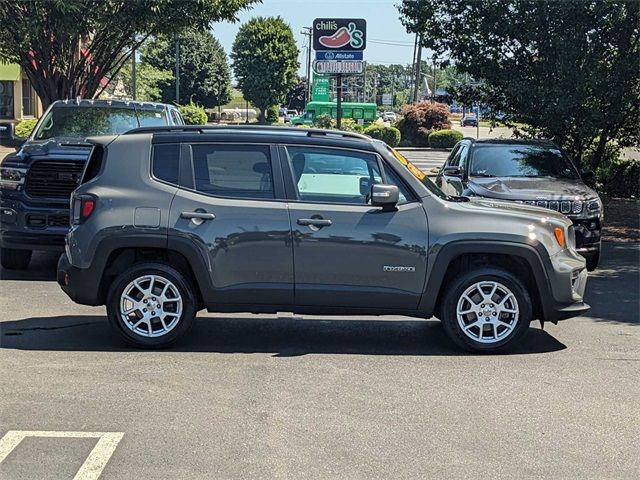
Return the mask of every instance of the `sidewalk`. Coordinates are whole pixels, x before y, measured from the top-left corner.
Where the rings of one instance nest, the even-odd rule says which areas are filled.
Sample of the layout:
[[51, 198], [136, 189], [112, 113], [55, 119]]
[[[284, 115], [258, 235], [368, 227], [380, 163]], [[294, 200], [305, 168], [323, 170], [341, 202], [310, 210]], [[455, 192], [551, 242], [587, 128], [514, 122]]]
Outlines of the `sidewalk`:
[[0, 146], [0, 161], [7, 155], [10, 153], [12, 153], [16, 150]]

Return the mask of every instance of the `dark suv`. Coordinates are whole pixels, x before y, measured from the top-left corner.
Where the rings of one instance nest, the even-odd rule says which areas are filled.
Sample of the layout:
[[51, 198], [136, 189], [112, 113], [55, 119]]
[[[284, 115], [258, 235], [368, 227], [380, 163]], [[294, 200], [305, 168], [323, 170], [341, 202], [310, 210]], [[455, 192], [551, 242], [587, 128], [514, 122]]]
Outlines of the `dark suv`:
[[574, 250], [572, 223], [562, 215], [534, 206], [444, 196], [425, 174], [384, 143], [355, 133], [278, 127], [136, 129], [122, 136], [91, 139], [94, 146], [80, 186], [72, 196], [72, 226], [58, 268], [58, 284], [76, 303], [106, 306], [109, 320], [126, 341], [141, 347], [159, 347], [171, 344], [190, 329], [197, 311], [270, 313], [289, 311], [303, 314], [372, 315], [392, 314], [428, 318], [436, 314], [455, 343], [476, 351], [498, 351], [516, 342], [527, 330], [532, 319], [556, 321], [581, 314], [589, 308], [583, 301], [587, 275], [584, 259]]
[[603, 213], [602, 203], [597, 193], [582, 181], [590, 172], [580, 174], [566, 154], [552, 142], [543, 140], [501, 140], [495, 139], [479, 140], [465, 138], [455, 146], [436, 179], [436, 183], [446, 194], [472, 196], [511, 201], [547, 208], [561, 213], [569, 217], [573, 223], [576, 236], [576, 249], [586, 258], [588, 270], [595, 270], [599, 262]]
[[[91, 147], [85, 140], [88, 136], [122, 133], [133, 128], [158, 125], [184, 125], [182, 118], [175, 106], [127, 101], [86, 100], [55, 101], [40, 119], [30, 137], [24, 141], [5, 134], [0, 140], [3, 145], [20, 148], [15, 154], [7, 155], [0, 165], [1, 213], [0, 246], [2, 267], [12, 269], [22, 269], [28, 266], [33, 250], [45, 250], [64, 251], [64, 238], [69, 228], [69, 201], [71, 193], [78, 185]], [[9, 125], [4, 125], [3, 131], [11, 132]]]

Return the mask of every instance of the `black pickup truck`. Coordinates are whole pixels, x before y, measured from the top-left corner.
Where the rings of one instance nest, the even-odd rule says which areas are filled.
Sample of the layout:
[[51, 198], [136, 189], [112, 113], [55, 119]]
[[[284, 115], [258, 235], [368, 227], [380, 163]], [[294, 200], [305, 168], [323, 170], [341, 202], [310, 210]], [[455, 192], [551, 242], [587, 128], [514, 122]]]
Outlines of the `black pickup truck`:
[[147, 102], [79, 99], [54, 102], [38, 122], [29, 138], [20, 140], [13, 136], [13, 126], [9, 124], [0, 125], [0, 145], [16, 148], [16, 153], [7, 155], [0, 165], [0, 255], [3, 268], [12, 269], [27, 269], [34, 250], [50, 250], [63, 252], [64, 248], [64, 238], [69, 228], [69, 203], [71, 193], [75, 190], [82, 175], [91, 147], [86, 141], [86, 137], [124, 133], [130, 129], [148, 126], [185, 125], [182, 117], [175, 106]]

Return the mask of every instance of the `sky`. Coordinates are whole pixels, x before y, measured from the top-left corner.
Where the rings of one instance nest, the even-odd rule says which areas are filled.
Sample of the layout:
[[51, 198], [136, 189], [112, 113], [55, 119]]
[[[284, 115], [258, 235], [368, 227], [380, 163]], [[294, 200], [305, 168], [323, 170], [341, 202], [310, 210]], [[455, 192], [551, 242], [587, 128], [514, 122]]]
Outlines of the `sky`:
[[252, 9], [240, 12], [238, 16], [239, 21], [234, 24], [225, 22], [214, 24], [213, 34], [222, 44], [228, 55], [240, 25], [255, 16], [281, 16], [291, 27], [300, 50], [300, 65], [299, 74], [304, 75], [306, 52], [302, 48], [306, 43], [306, 37], [300, 33], [305, 26], [311, 26], [313, 19], [322, 17], [329, 18], [365, 18], [367, 22], [367, 45], [364, 55], [365, 61], [376, 64], [390, 64], [395, 63], [408, 64], [412, 62], [414, 36], [407, 33], [399, 18], [398, 12], [394, 5], [401, 0], [263, 0], [263, 4], [256, 4]]

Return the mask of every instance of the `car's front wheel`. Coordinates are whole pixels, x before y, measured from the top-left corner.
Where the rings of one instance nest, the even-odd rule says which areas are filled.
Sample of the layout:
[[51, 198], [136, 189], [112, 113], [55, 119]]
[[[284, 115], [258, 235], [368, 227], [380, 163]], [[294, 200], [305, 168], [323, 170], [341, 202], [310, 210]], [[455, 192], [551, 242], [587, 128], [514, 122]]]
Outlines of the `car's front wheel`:
[[3, 268], [14, 270], [22, 270], [28, 267], [32, 257], [32, 251], [28, 250], [5, 248], [0, 249], [0, 262]]
[[118, 276], [112, 284], [107, 297], [107, 313], [110, 322], [125, 340], [136, 347], [147, 348], [162, 348], [171, 345], [188, 332], [194, 323], [196, 311], [196, 302], [193, 288], [187, 278], [170, 266], [158, 263], [144, 263], [135, 265]]
[[511, 347], [517, 343], [528, 330], [532, 317], [532, 302], [526, 288], [520, 280], [505, 270], [494, 268], [480, 268], [462, 274], [447, 285], [441, 309], [441, 320], [448, 335], [458, 346], [471, 351], [480, 352], [499, 352]]

